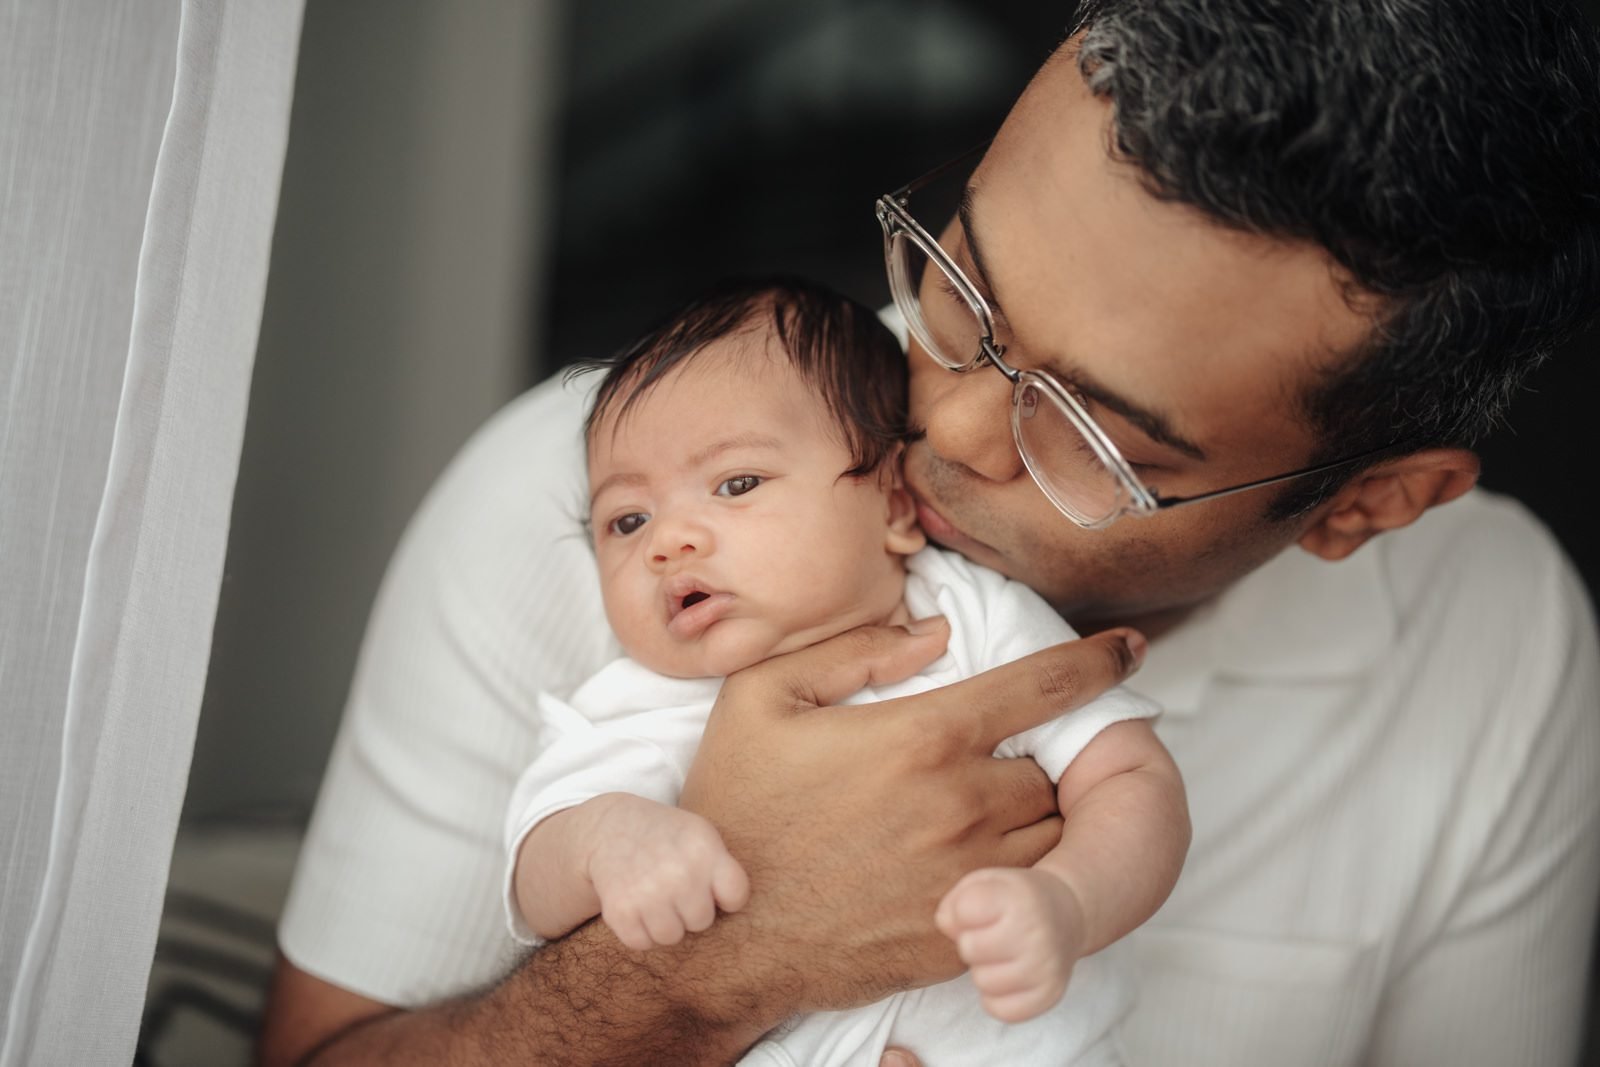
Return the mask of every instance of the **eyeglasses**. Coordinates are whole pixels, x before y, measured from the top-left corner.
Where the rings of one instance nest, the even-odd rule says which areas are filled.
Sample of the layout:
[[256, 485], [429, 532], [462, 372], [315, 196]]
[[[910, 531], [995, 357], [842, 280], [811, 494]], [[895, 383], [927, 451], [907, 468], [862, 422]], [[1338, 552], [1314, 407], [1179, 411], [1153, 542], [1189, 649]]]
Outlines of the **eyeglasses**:
[[[884, 233], [886, 265], [892, 296], [913, 337], [933, 360], [950, 371], [965, 373], [989, 363], [1012, 384], [1011, 424], [1016, 447], [1030, 475], [1057, 509], [1081, 528], [1101, 529], [1125, 514], [1148, 516], [1175, 506], [1210, 500], [1344, 467], [1400, 446], [1395, 442], [1335, 461], [1186, 497], [1162, 496], [1144, 485], [1107, 434], [1091, 418], [1078, 397], [1048, 372], [1011, 366], [1004, 360], [1005, 346], [996, 341], [994, 315], [990, 305], [938, 241], [909, 212], [911, 197], [942, 179], [970, 174], [987, 142], [876, 201], [876, 214]], [[950, 182], [944, 193], [961, 193], [965, 183]], [[945, 217], [954, 217], [954, 202]]]

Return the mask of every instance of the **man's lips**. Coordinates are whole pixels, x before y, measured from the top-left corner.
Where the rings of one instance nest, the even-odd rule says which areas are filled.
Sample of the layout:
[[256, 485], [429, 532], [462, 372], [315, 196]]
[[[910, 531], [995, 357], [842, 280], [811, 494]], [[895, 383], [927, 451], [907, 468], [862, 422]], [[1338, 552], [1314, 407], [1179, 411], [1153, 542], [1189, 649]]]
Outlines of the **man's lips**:
[[966, 553], [976, 549], [989, 549], [987, 545], [962, 533], [920, 495], [912, 491], [918, 521], [929, 538], [942, 545], [960, 552]]

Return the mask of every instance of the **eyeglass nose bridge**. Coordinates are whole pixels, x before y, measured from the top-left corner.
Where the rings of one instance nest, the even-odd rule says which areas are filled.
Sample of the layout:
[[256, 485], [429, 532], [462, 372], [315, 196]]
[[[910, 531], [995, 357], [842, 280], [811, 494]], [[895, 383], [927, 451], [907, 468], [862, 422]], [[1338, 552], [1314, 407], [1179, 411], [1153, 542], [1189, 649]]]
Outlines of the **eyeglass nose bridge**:
[[986, 365], [992, 366], [1012, 384], [1014, 392], [1022, 387], [1023, 375], [1020, 370], [1011, 366], [1004, 360], [1005, 346], [993, 340], [992, 335], [980, 335], [978, 353], [968, 365], [961, 369], [962, 374]]

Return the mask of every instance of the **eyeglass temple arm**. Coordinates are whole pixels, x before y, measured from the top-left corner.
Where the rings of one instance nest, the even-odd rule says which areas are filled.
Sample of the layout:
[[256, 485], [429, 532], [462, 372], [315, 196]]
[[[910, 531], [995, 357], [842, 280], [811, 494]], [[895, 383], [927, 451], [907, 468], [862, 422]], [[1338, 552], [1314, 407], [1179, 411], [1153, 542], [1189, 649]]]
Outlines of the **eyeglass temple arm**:
[[1223, 489], [1184, 497], [1168, 497], [1155, 494], [1155, 505], [1158, 510], [1182, 504], [1215, 499], [1332, 470], [1368, 459], [1404, 446], [1407, 442], [1398, 440], [1342, 459]]
[[888, 195], [894, 201], [902, 201], [911, 194], [936, 180], [944, 174], [969, 161], [973, 156], [983, 153], [993, 140], [988, 138], [952, 159], [945, 162]]

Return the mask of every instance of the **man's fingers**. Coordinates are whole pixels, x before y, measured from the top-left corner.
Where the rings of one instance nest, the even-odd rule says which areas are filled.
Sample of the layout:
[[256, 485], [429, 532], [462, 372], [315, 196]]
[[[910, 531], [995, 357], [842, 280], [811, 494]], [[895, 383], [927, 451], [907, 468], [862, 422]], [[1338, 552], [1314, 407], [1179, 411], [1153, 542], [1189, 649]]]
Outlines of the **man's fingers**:
[[732, 675], [723, 688], [752, 686], [785, 691], [795, 707], [831, 706], [868, 685], [885, 685], [904, 680], [930, 664], [944, 652], [949, 638], [949, 623], [942, 616], [916, 621], [906, 627], [864, 626], [799, 651], [768, 660]]
[[921, 1061], [913, 1054], [903, 1049], [891, 1048], [885, 1051], [880, 1061], [880, 1067], [922, 1067]]
[[968, 736], [974, 748], [989, 752], [1007, 738], [1037, 726], [1098, 697], [1130, 676], [1142, 661], [1144, 639], [1133, 630], [1117, 629], [1058, 645], [936, 691], [951, 716], [967, 716], [973, 729]]
[[1031, 867], [1060, 842], [1063, 819], [1056, 815], [1041, 820], [1037, 823], [1008, 832], [1002, 838], [999, 865], [1013, 867]]
[[984, 796], [991, 800], [991, 825], [1001, 833], [1033, 824], [1058, 812], [1056, 790], [1045, 773], [1033, 759], [995, 758], [975, 768], [976, 781]]

